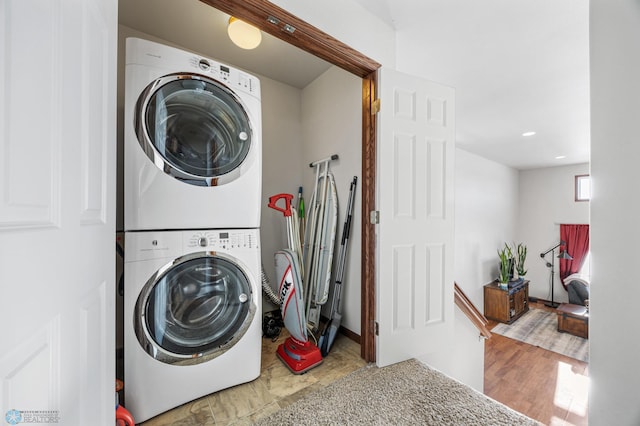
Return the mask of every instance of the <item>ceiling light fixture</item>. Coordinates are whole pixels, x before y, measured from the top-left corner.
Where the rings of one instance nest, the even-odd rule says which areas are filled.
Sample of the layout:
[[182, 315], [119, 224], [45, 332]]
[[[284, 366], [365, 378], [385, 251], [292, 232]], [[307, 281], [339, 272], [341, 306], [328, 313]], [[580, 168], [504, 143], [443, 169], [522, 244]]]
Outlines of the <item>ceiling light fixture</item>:
[[259, 29], [249, 24], [234, 17], [230, 17], [228, 25], [228, 34], [233, 43], [239, 47], [248, 50], [256, 48], [261, 42], [262, 37], [261, 32]]
[[557, 156], [554, 158], [558, 160], [563, 159], [567, 157], [564, 155], [559, 155], [561, 156]]
[[522, 133], [523, 138], [524, 137], [528, 137], [532, 136], [536, 134], [537, 133], [533, 131], [530, 131]]

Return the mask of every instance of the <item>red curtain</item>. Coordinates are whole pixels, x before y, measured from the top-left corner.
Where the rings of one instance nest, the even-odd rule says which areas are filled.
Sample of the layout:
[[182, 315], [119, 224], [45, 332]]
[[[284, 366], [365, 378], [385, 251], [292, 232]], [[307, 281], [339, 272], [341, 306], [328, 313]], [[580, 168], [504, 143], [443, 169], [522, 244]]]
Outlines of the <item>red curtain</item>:
[[581, 224], [560, 224], [560, 240], [565, 242], [565, 245], [560, 247], [561, 250], [565, 250], [574, 259], [559, 259], [560, 273], [561, 281], [566, 290], [564, 280], [568, 276], [579, 271], [589, 250], [589, 225]]

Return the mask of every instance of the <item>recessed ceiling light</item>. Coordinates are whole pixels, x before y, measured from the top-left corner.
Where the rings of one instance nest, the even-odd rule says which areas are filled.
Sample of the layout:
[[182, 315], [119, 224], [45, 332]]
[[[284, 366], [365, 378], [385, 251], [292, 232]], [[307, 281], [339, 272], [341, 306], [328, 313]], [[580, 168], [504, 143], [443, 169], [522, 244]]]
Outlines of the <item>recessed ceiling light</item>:
[[561, 156], [556, 156], [555, 159], [563, 159], [567, 157], [564, 155], [559, 155]]
[[528, 131], [530, 132], [526, 132], [522, 133], [522, 136], [527, 137], [532, 136], [536, 134], [536, 132], [532, 131]]

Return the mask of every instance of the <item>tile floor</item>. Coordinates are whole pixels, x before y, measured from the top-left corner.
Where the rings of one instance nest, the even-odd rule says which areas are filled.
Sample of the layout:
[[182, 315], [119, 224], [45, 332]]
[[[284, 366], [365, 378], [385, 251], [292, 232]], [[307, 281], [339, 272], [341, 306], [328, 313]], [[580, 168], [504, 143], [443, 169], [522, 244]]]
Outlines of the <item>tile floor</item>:
[[307, 394], [321, 388], [367, 364], [360, 356], [360, 346], [345, 336], [338, 335], [330, 352], [321, 365], [302, 375], [293, 375], [277, 357], [275, 353], [278, 345], [284, 341], [286, 330], [279, 338], [276, 342], [262, 338], [262, 361], [261, 376], [254, 381], [208, 395], [164, 413], [140, 424], [146, 426], [179, 425], [183, 426], [198, 425], [250, 425], [255, 421], [291, 404]]

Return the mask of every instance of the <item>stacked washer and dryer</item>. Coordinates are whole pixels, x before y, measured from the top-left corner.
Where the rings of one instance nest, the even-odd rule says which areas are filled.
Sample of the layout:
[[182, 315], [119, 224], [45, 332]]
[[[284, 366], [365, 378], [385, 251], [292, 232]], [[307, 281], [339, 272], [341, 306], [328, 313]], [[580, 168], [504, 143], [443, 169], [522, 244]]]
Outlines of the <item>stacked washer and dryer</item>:
[[191, 53], [137, 38], [128, 38], [126, 44], [124, 134], [125, 182], [124, 348], [126, 406], [138, 423], [174, 407], [216, 391], [253, 380], [260, 375], [261, 345], [260, 240], [259, 229], [261, 205], [261, 113], [260, 84], [257, 78], [231, 67]]

